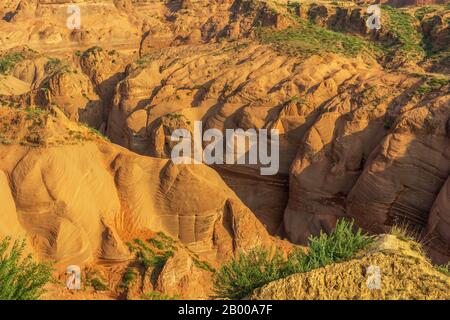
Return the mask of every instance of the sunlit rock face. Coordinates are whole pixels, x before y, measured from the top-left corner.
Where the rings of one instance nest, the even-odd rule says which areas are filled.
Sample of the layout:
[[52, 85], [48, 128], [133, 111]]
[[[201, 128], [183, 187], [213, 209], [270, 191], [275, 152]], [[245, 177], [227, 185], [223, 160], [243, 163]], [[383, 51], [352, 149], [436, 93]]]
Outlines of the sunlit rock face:
[[[382, 28], [373, 31], [366, 23], [369, 1], [348, 3], [239, 0], [145, 0], [61, 1], [3, 0], [0, 6], [0, 189], [0, 237], [26, 238], [29, 250], [39, 259], [56, 261], [59, 269], [70, 263], [105, 268], [111, 284], [118, 285], [129, 266], [137, 263], [132, 246], [139, 240], [147, 243], [161, 232], [172, 238], [179, 250], [168, 258], [158, 277], [145, 275], [122, 298], [140, 298], [144, 292], [154, 290], [187, 298], [203, 298], [212, 295], [212, 272], [200, 260], [216, 268], [243, 251], [259, 246], [276, 245], [287, 251], [294, 244], [306, 245], [310, 236], [331, 231], [340, 217], [352, 219], [368, 233], [386, 233], [395, 225], [407, 226], [421, 241], [434, 263], [445, 264], [450, 258], [449, 212], [450, 136], [449, 39], [449, 10], [445, 5], [426, 6], [434, 1], [391, 1], [392, 5], [404, 8], [393, 12], [412, 24], [406, 35], [389, 25], [388, 8], [382, 9]], [[170, 156], [177, 143], [171, 136], [179, 128], [193, 135], [197, 123], [205, 130], [277, 130], [279, 142], [279, 170], [273, 175], [261, 175], [262, 163], [175, 165]], [[69, 27], [76, 11], [68, 11], [73, 4], [80, 10], [80, 29]]]

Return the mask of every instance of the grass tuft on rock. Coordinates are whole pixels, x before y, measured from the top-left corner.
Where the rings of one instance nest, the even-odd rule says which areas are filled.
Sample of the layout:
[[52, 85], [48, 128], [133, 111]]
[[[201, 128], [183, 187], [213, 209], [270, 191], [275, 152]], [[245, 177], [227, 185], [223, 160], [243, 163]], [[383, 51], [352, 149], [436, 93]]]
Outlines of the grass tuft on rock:
[[450, 262], [445, 265], [437, 265], [435, 266], [436, 270], [450, 277]]
[[25, 58], [23, 54], [19, 53], [9, 53], [0, 57], [0, 74], [6, 75], [10, 73], [14, 68], [16, 64], [22, 62]]

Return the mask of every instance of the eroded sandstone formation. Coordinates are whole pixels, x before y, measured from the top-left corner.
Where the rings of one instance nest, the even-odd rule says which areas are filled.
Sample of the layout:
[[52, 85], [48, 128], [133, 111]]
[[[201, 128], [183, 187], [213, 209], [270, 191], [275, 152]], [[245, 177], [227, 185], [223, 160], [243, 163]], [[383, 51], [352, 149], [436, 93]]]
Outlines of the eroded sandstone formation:
[[[56, 260], [61, 267], [71, 263], [91, 265], [106, 263], [110, 283], [118, 284], [130, 266], [148, 278], [150, 270], [141, 270], [129, 245], [136, 239], [147, 240], [159, 231], [169, 234], [180, 245], [152, 282], [135, 283], [119, 294], [139, 299], [143, 288], [185, 297], [205, 298], [211, 295], [211, 271], [200, 267], [196, 255], [217, 267], [237, 253], [259, 245], [290, 245], [270, 237], [274, 234], [297, 244], [307, 244], [308, 236], [331, 230], [340, 217], [352, 218], [367, 231], [382, 234], [395, 224], [411, 226], [423, 240], [433, 261], [446, 264], [449, 258], [450, 90], [448, 76], [449, 13], [446, 6], [403, 9], [413, 23], [409, 39], [401, 36], [387, 23], [379, 30], [369, 30], [366, 24], [366, 4], [347, 4], [248, 0], [224, 1], [152, 0], [78, 1], [82, 14], [82, 29], [68, 30], [66, 6], [72, 1], [22, 1], [6, 1], [0, 8], [1, 71], [0, 80], [0, 186], [1, 213], [0, 236], [27, 237], [31, 250], [42, 260]], [[275, 176], [260, 176], [260, 165], [174, 165], [169, 158], [174, 143], [170, 138], [175, 129], [193, 130], [195, 121], [200, 121], [204, 129], [277, 129], [280, 141], [280, 170]], [[289, 50], [295, 28], [311, 25], [324, 33], [332, 29], [332, 37], [351, 35], [369, 47], [353, 55], [341, 52], [353, 43], [344, 41], [341, 50]], [[409, 61], [401, 52], [405, 45], [420, 51]], [[392, 44], [398, 51], [383, 47], [384, 43]], [[395, 5], [415, 4], [399, 1]]]

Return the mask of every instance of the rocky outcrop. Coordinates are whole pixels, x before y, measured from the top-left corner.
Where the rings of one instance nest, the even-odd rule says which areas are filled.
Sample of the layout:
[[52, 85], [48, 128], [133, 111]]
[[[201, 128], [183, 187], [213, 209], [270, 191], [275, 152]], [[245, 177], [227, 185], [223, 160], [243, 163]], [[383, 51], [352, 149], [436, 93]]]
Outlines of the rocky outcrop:
[[315, 234], [323, 228], [331, 232], [337, 217], [346, 215], [346, 197], [364, 169], [372, 151], [378, 144], [387, 132], [384, 121], [389, 118], [388, 111], [391, 101], [401, 89], [395, 89], [396, 83], [401, 83], [405, 81], [394, 76], [384, 76], [374, 70], [365, 74], [363, 82], [365, 86], [354, 86], [351, 80], [346, 83], [349, 87], [342, 89], [342, 93], [330, 100], [324, 105], [322, 114], [317, 119], [303, 138], [303, 142], [291, 167], [290, 192], [289, 202], [285, 214], [285, 225], [290, 238], [294, 241], [305, 243], [311, 232]]
[[[330, 231], [338, 217], [350, 215], [363, 227], [377, 233], [384, 232], [389, 225], [408, 223], [414, 226], [424, 233], [433, 203], [449, 174], [449, 142], [447, 129], [449, 118], [449, 96], [445, 95], [420, 101], [417, 105], [409, 103], [402, 105], [402, 97], [391, 102], [384, 98], [382, 103], [379, 97], [396, 97], [394, 84], [385, 90], [377, 88], [372, 101], [379, 101], [374, 109], [367, 103], [358, 104], [359, 108], [351, 107], [353, 99], [332, 100], [327, 111], [322, 114], [304, 137], [303, 144], [291, 168], [291, 181], [289, 202], [285, 214], [285, 226], [292, 240], [304, 243], [310, 234], [316, 234], [323, 229]], [[381, 82], [385, 84], [391, 81], [386, 78]], [[405, 86], [407, 82], [400, 80]]]
[[[56, 259], [60, 264], [73, 263], [113, 266], [106, 274], [122, 275], [130, 266], [147, 281], [137, 281], [125, 296], [136, 298], [150, 290], [186, 297], [207, 297], [210, 293], [210, 275], [194, 254], [212, 263], [223, 262], [255, 245], [273, 245], [273, 234], [304, 245], [310, 235], [331, 230], [339, 217], [351, 217], [368, 232], [382, 233], [395, 224], [408, 224], [425, 240], [431, 259], [445, 264], [450, 256], [448, 205], [449, 152], [448, 11], [445, 6], [419, 7], [400, 11], [384, 7], [382, 29], [370, 31], [366, 25], [368, 1], [349, 3], [240, 0], [199, 0], [147, 1], [117, 0], [77, 1], [82, 13], [82, 29], [69, 30], [66, 25], [68, 0], [22, 1], [6, 0], [0, 6], [0, 150], [0, 199], [6, 208], [0, 228], [0, 237], [10, 234], [27, 237], [31, 249], [42, 259]], [[195, 121], [201, 122], [203, 129], [278, 130], [280, 143], [279, 172], [273, 176], [260, 175], [261, 164], [176, 165], [169, 160], [175, 142], [170, 139], [176, 129], [194, 130]], [[155, 231], [163, 231], [182, 242], [186, 248], [169, 257], [158, 278], [149, 285], [149, 271], [136, 264], [126, 243], [147, 239]], [[107, 279], [112, 287], [122, 279]], [[103, 134], [120, 147], [105, 141]], [[410, 48], [415, 58], [407, 60]], [[331, 45], [317, 43], [316, 37]]]
[[446, 3], [446, 0], [388, 0], [385, 2], [395, 7], [414, 6], [421, 6], [437, 4], [442, 4]]
[[[14, 11], [6, 13], [6, 19], [0, 19], [0, 42], [5, 50], [20, 45], [27, 44], [34, 49], [43, 50], [64, 51], [68, 47], [73, 47], [78, 45], [87, 46], [101, 43], [103, 45], [134, 46], [138, 47], [140, 39], [137, 30], [139, 30], [139, 23], [135, 24], [136, 21], [131, 21], [118, 10], [113, 1], [79, 1], [75, 4], [80, 7], [82, 18], [81, 29], [72, 29], [67, 27], [67, 21], [70, 15], [67, 11], [69, 3], [73, 5], [73, 1], [57, 1], [23, 0]], [[96, 15], [109, 16], [112, 23], [105, 24]], [[30, 30], [30, 32], [17, 32], [18, 25], [23, 30]]]
[[196, 44], [214, 42], [226, 40], [234, 40], [246, 38], [252, 35], [256, 27], [273, 27], [277, 29], [282, 29], [293, 23], [285, 14], [286, 10], [283, 6], [277, 6], [270, 1], [254, 1], [242, 0], [232, 1], [228, 0], [226, 1], [214, 1], [210, 2], [206, 5], [202, 2], [180, 1], [170, 1], [168, 5], [169, 11], [166, 15], [170, 24], [164, 23], [160, 28], [156, 29], [152, 28], [145, 33], [142, 40], [139, 54], [144, 55], [150, 52], [154, 49], [185, 44]]
[[449, 216], [450, 214], [450, 177], [442, 188], [435, 201], [429, 216], [426, 232], [429, 238], [433, 243], [433, 247], [438, 249], [433, 250], [433, 256], [438, 263], [445, 264], [448, 260], [447, 254], [450, 250], [450, 232], [449, 234], [450, 226]]
[[[281, 154], [280, 174], [273, 179], [262, 179], [251, 166], [216, 166], [220, 174], [247, 206], [251, 208], [271, 233], [281, 233], [285, 230], [290, 240], [304, 244], [310, 234], [317, 234], [321, 229], [330, 230], [338, 217], [351, 215], [374, 232], [382, 232], [386, 227], [404, 220], [419, 225], [423, 231], [433, 201], [448, 174], [445, 167], [446, 156], [433, 157], [431, 152], [424, 152], [425, 162], [438, 162], [443, 165], [433, 188], [424, 192], [420, 206], [402, 203], [395, 204], [383, 202], [383, 210], [375, 199], [366, 199], [374, 187], [366, 187], [358, 194], [375, 153], [392, 137], [398, 137], [395, 127], [406, 121], [403, 130], [410, 130], [411, 122], [403, 119], [410, 116], [416, 119], [419, 111], [424, 113], [421, 126], [427, 127], [430, 123], [443, 125], [448, 117], [446, 88], [441, 88], [438, 94], [421, 96], [420, 90], [427, 87], [426, 81], [419, 77], [384, 72], [377, 64], [352, 61], [330, 55], [328, 59], [313, 57], [294, 66], [294, 58], [286, 59], [263, 47], [243, 46], [235, 55], [230, 55], [225, 73], [221, 68], [220, 55], [215, 54], [206, 59], [203, 51], [197, 55], [187, 50], [188, 60], [179, 50], [168, 51], [156, 61], [131, 72], [118, 87], [116, 99], [127, 146], [141, 153], [169, 157], [172, 143], [169, 136], [177, 128], [185, 128], [192, 131], [192, 122], [202, 118], [204, 128], [231, 129], [270, 128], [279, 129]], [[442, 134], [424, 130], [420, 135], [406, 133], [410, 142], [425, 139], [439, 145], [438, 150], [446, 150], [446, 142]], [[373, 203], [373, 210], [358, 209], [359, 203]], [[431, 113], [425, 113], [424, 103], [436, 105]], [[291, 174], [287, 207], [287, 176], [289, 169]], [[375, 223], [375, 210], [386, 212]], [[390, 189], [377, 191], [385, 200]], [[189, 82], [202, 84], [193, 86], [185, 82], [186, 73], [190, 78]], [[243, 62], [238, 58], [242, 53], [250, 58]], [[256, 195], [249, 186], [256, 183], [258, 187]], [[400, 174], [396, 168], [392, 175], [397, 179]], [[400, 145], [410, 145], [406, 140], [399, 140]], [[117, 121], [109, 128], [119, 128]], [[258, 196], [267, 192], [271, 198]], [[375, 183], [381, 188], [387, 188], [385, 184]], [[419, 184], [412, 189], [422, 189]], [[321, 72], [317, 73], [319, 64]]]
[[188, 297], [191, 299], [207, 299], [214, 294], [211, 287], [212, 277], [212, 272], [198, 267], [201, 263], [185, 251], [177, 251], [177, 253], [167, 261], [158, 278], [156, 285], [157, 290], [173, 297]]
[[413, 242], [407, 242], [390, 235], [385, 235], [380, 237], [371, 249], [352, 260], [331, 265], [305, 273], [295, 274], [283, 279], [275, 281], [255, 290], [249, 299], [260, 300], [381, 300], [387, 299], [392, 300], [412, 299], [413, 300], [432, 299], [449, 300], [450, 278], [436, 270], [417, 248], [417, 244]]
[[[67, 8], [72, 1], [23, 0], [18, 4], [12, 2], [5, 5], [0, 28], [6, 32], [0, 36], [0, 42], [5, 49], [12, 48], [17, 45], [27, 43], [34, 49], [64, 50], [68, 46], [81, 46], [86, 47], [96, 45], [120, 48], [138, 48], [141, 57], [154, 49], [185, 44], [195, 44], [242, 38], [251, 36], [257, 26], [272, 26], [276, 28], [283, 28], [291, 24], [290, 19], [285, 16], [286, 8], [277, 6], [271, 1], [242, 0], [212, 1], [149, 1], [139, 2], [122, 0], [86, 1], [77, 1], [76, 5], [80, 8], [82, 16], [82, 24], [80, 29], [69, 29], [66, 25], [69, 14]], [[20, 25], [25, 28], [30, 28], [30, 34], [14, 33], [15, 26]], [[108, 16], [111, 22], [104, 24], [97, 15]]]
[[[450, 142], [448, 133], [449, 109], [450, 98], [448, 95], [434, 99], [410, 109], [406, 108], [396, 122], [392, 131], [371, 154], [368, 164], [347, 198], [347, 207], [350, 213], [360, 221], [373, 226], [374, 230], [383, 224], [397, 223], [404, 219], [410, 223], [424, 228], [427, 224], [429, 212], [437, 195], [450, 174]], [[371, 203], [366, 203], [369, 198]]]
[[79, 120], [95, 128], [100, 128], [103, 121], [103, 112], [102, 105], [98, 96], [95, 92], [92, 84], [86, 76], [79, 71], [68, 66], [63, 66], [42, 81], [40, 86], [37, 91], [34, 99], [40, 107], [58, 106], [63, 110], [70, 119], [77, 121]]
[[104, 50], [99, 47], [92, 47], [79, 55], [81, 55], [79, 63], [82, 70], [90, 79], [105, 108], [111, 105], [114, 94], [115, 87], [120, 80], [122, 80], [123, 74], [122, 70], [121, 55], [115, 50]]
[[423, 33], [427, 40], [429, 45], [431, 45], [431, 50], [436, 51], [444, 50], [448, 50], [448, 43], [450, 40], [450, 28], [446, 22], [446, 21], [450, 16], [448, 12], [441, 15], [431, 15], [424, 18], [421, 23], [421, 28]]
[[423, 63], [423, 67], [432, 72], [437, 72], [445, 74], [450, 74], [450, 60], [448, 52], [449, 51], [448, 44], [450, 40], [450, 28], [447, 22], [450, 17], [450, 12], [446, 11], [440, 11], [436, 10], [425, 14], [421, 20], [421, 28], [428, 50], [433, 53], [432, 58]]
[[[52, 259], [63, 265], [74, 263], [80, 265], [95, 261], [120, 261], [129, 258], [129, 252], [122, 240], [131, 238], [142, 230], [164, 231], [178, 239], [198, 252], [208, 252], [214, 258], [227, 257], [240, 250], [257, 245], [258, 241], [246, 231], [258, 229], [262, 240], [267, 243], [271, 241], [266, 231], [214, 171], [203, 165], [175, 165], [167, 160], [142, 157], [94, 137], [89, 139], [89, 129], [81, 129], [67, 121], [62, 113], [57, 113], [58, 121], [51, 115], [39, 116], [42, 130], [33, 132], [39, 139], [41, 145], [48, 145], [50, 141], [56, 141], [64, 128], [69, 127], [66, 138], [49, 148], [20, 146], [13, 140], [0, 146], [2, 180], [1, 185], [7, 211], [3, 213], [7, 218], [2, 225], [2, 236], [21, 234], [25, 231], [32, 247], [41, 259]], [[7, 108], [3, 108], [2, 114], [15, 113]], [[18, 131], [10, 135], [20, 136]], [[15, 126], [25, 124], [19, 121]]]

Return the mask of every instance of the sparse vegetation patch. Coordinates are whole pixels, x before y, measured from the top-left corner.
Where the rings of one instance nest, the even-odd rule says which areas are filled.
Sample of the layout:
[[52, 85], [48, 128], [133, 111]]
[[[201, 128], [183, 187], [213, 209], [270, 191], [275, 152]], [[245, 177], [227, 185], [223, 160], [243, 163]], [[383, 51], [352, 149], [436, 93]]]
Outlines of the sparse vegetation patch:
[[323, 52], [328, 52], [346, 55], [347, 56], [355, 56], [364, 51], [371, 54], [380, 52], [380, 47], [373, 43], [357, 36], [333, 31], [318, 25], [310, 21], [299, 19], [299, 27], [292, 27], [279, 31], [268, 28], [258, 28], [257, 35], [261, 42], [273, 44], [278, 49], [293, 55], [309, 56]]
[[423, 38], [422, 34], [417, 29], [415, 18], [407, 12], [405, 10], [394, 8], [388, 5], [381, 5], [382, 13], [385, 13], [387, 29], [395, 35], [398, 40], [397, 42], [388, 44], [384, 46], [388, 52], [402, 57], [407, 60], [419, 60], [425, 57], [426, 53], [422, 46]]
[[17, 63], [21, 62], [25, 59], [24, 55], [20, 53], [9, 53], [0, 57], [0, 74], [6, 75], [10, 73]]
[[179, 298], [176, 296], [171, 296], [155, 291], [151, 291], [153, 292], [146, 293], [141, 296], [142, 299], [145, 300], [176, 300]]
[[450, 84], [450, 79], [439, 78], [433, 77], [427, 77], [422, 85], [417, 89], [417, 93], [423, 95], [436, 91], [440, 89], [444, 86]]
[[246, 297], [255, 289], [268, 283], [288, 276], [292, 274], [305, 272], [334, 263], [338, 263], [350, 259], [359, 251], [365, 248], [373, 242], [373, 238], [362, 233], [361, 229], [354, 231], [353, 223], [345, 220], [339, 220], [335, 229], [329, 234], [322, 233], [318, 236], [311, 237], [309, 241], [309, 250], [306, 254], [303, 250], [295, 250], [285, 259], [278, 249], [273, 252], [266, 248], [258, 247], [246, 253], [240, 253], [238, 257], [222, 267], [215, 275], [214, 282], [214, 286], [217, 296], [221, 298], [238, 299]]
[[448, 276], [450, 276], [450, 262], [445, 265], [439, 265], [435, 266], [436, 270], [437, 270], [442, 273]]

